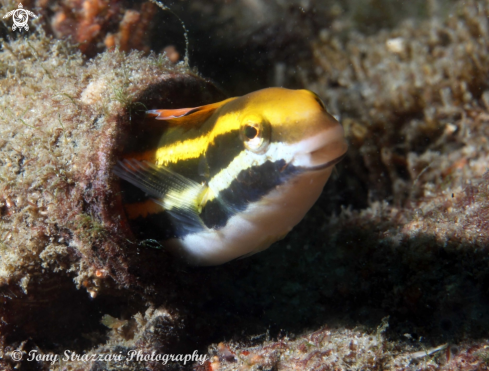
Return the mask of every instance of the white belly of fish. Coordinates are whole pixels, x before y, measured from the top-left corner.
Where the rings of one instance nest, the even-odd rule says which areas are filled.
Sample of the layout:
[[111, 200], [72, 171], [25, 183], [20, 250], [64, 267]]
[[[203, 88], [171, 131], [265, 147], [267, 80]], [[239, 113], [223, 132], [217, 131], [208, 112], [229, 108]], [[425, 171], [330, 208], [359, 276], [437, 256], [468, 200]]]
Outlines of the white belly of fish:
[[319, 197], [332, 171], [333, 167], [326, 169], [304, 173], [278, 187], [259, 201], [250, 205], [245, 211], [230, 218], [225, 226], [218, 230], [207, 229], [201, 232], [189, 235], [182, 239], [174, 239], [169, 241], [170, 246], [177, 249], [177, 254], [181, 255], [192, 264], [199, 265], [218, 265], [245, 255], [250, 255], [268, 248], [274, 242], [284, 237], [295, 225], [299, 223]]

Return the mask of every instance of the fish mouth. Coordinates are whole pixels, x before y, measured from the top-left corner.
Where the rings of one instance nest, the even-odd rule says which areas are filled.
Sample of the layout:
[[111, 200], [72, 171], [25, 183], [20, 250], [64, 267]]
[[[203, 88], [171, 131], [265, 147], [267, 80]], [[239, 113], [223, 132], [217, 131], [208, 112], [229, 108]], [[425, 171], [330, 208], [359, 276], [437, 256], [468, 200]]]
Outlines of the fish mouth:
[[335, 165], [341, 161], [346, 155], [346, 153], [345, 153], [340, 156], [332, 160], [320, 165], [309, 167], [305, 168], [305, 170], [310, 171], [316, 171], [325, 169]]
[[343, 130], [341, 126], [338, 126], [335, 131], [331, 132], [330, 137], [319, 147], [309, 152], [308, 157], [308, 162], [309, 162], [305, 168], [312, 171], [322, 170], [333, 166], [342, 160], [347, 152], [348, 148], [347, 142], [343, 137]]
[[319, 171], [333, 166], [343, 159], [348, 149], [348, 144], [344, 136], [344, 131], [342, 126], [338, 123], [332, 127], [321, 131], [312, 137], [306, 138], [294, 145], [294, 154], [291, 163], [294, 167], [299, 168], [303, 171]]

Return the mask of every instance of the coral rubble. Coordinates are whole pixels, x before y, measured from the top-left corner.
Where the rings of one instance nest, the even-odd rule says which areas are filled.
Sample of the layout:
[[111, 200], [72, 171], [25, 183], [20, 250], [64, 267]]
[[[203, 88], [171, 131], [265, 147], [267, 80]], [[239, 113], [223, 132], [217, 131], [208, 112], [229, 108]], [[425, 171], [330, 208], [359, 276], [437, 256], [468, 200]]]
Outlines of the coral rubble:
[[[477, 344], [469, 343], [458, 346], [451, 346], [447, 344], [432, 348], [426, 348], [417, 351], [411, 346], [404, 346], [398, 343], [386, 341], [382, 335], [386, 321], [376, 331], [369, 334], [358, 330], [321, 329], [293, 340], [287, 338], [272, 342], [266, 341], [263, 345], [252, 347], [245, 347], [235, 344], [220, 343], [212, 348], [210, 352], [211, 356], [206, 367], [211, 370], [259, 370], [263, 369], [288, 370], [377, 370], [381, 369], [390, 370], [416, 370], [420, 371], [437, 369], [446, 370], [487, 370], [487, 343]], [[206, 368], [197, 366], [193, 370], [200, 371]]]
[[306, 86], [320, 93], [334, 113], [341, 118], [352, 144], [349, 166], [354, 168], [354, 173], [367, 182], [370, 201], [387, 200], [397, 206], [403, 205], [406, 200], [459, 189], [469, 180], [479, 178], [486, 170], [488, 148], [487, 133], [488, 57], [489, 28], [487, 22], [488, 2], [459, 3], [445, 20], [435, 17], [422, 22], [410, 20], [390, 32], [383, 31], [371, 36], [353, 33], [346, 41], [324, 28], [313, 43], [315, 62], [315, 77], [304, 82]]

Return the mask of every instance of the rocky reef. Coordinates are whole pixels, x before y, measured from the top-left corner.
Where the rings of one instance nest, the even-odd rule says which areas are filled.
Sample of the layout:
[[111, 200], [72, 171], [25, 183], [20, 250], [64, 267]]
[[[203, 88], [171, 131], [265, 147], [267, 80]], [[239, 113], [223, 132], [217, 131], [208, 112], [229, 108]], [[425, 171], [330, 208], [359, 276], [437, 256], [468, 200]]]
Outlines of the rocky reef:
[[[70, 343], [83, 332], [103, 328], [100, 314], [90, 324], [87, 318], [95, 315], [101, 308], [91, 301], [102, 291], [116, 295], [108, 301], [100, 300], [111, 306], [118, 306], [124, 295], [117, 290], [133, 288], [137, 292], [151, 291], [151, 287], [141, 282], [141, 276], [132, 268], [145, 269], [152, 251], [141, 261], [136, 256], [139, 248], [120, 209], [120, 195], [117, 178], [110, 172], [137, 117], [143, 115], [145, 107], [167, 105], [199, 105], [222, 99], [223, 95], [205, 80], [194, 74], [183, 64], [176, 66], [163, 55], [143, 58], [141, 53], [106, 52], [89, 62], [70, 44], [47, 37], [41, 32], [2, 44], [1, 59], [1, 167], [0, 280], [2, 303], [0, 308], [2, 344], [24, 344], [30, 338], [43, 342], [48, 348], [64, 339]], [[158, 252], [161, 270], [165, 264], [164, 253]], [[136, 307], [146, 309], [144, 300], [140, 298]], [[10, 368], [3, 357], [4, 368]]]
[[[195, 268], [174, 260], [153, 242], [135, 240], [121, 208], [119, 181], [110, 171], [132, 135], [143, 130], [143, 111], [150, 108], [198, 106], [225, 98], [225, 94], [191, 68], [161, 50], [171, 44], [184, 53], [181, 23], [151, 3], [96, 0], [37, 1], [23, 4], [43, 15], [29, 33], [15, 34], [0, 27], [0, 159], [0, 368], [7, 370], [149, 370], [170, 369], [219, 370], [433, 370], [489, 369], [489, 264], [489, 177], [487, 173], [489, 152], [489, 46], [489, 1], [421, 1], [397, 7], [386, 1], [235, 1], [222, 5], [210, 0], [173, 5], [189, 30], [191, 64], [233, 93], [274, 84], [311, 89], [321, 96], [329, 110], [343, 123], [351, 148], [315, 206], [292, 233], [263, 253], [217, 267]], [[191, 354], [195, 351], [206, 356], [206, 362], [165, 362], [151, 359], [150, 354]], [[86, 356], [120, 354], [122, 360], [60, 359], [66, 349]], [[158, 40], [160, 17], [167, 17], [174, 39]], [[27, 361], [29, 351], [60, 356], [58, 361]], [[196, 41], [210, 36], [214, 42], [192, 47], [192, 32], [199, 31]], [[134, 350], [148, 357], [138, 362], [128, 360]], [[18, 4], [3, 0], [1, 10]], [[226, 61], [221, 70], [214, 61]], [[19, 351], [24, 361], [15, 360]]]

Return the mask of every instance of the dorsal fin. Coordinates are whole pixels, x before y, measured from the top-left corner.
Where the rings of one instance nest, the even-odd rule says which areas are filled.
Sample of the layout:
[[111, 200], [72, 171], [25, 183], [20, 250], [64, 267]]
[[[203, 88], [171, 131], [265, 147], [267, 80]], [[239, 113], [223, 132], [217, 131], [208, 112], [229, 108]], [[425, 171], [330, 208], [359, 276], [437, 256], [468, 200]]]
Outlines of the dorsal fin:
[[199, 110], [202, 107], [197, 107], [193, 108], [189, 108], [173, 109], [149, 110], [145, 113], [150, 117], [155, 117], [156, 120], [167, 120], [174, 119], [182, 117], [187, 116]]
[[173, 120], [177, 123], [202, 122], [209, 118], [215, 111], [216, 109], [237, 98], [230, 98], [220, 102], [192, 108], [168, 109], [158, 109], [150, 110], [146, 111], [147, 116], [153, 117], [157, 120]]

